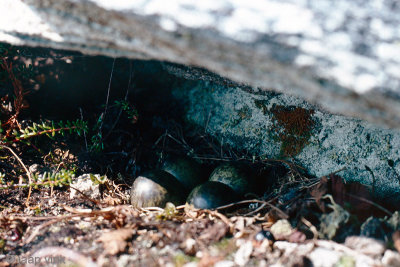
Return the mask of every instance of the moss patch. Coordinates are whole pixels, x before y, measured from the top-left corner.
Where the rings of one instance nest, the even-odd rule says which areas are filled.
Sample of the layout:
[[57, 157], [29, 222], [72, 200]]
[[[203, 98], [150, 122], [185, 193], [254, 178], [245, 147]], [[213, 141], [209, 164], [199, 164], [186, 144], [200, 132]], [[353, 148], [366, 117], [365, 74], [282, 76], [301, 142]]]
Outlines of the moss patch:
[[274, 126], [273, 130], [274, 130], [277, 136], [282, 143], [281, 148], [280, 155], [283, 157], [289, 157], [294, 156], [300, 153], [303, 148], [308, 144], [314, 128], [315, 123], [312, 117], [314, 110], [309, 110], [299, 107], [292, 106], [288, 106], [274, 105], [270, 110], [273, 116]]
[[260, 109], [262, 110], [260, 111], [262, 111], [264, 115], [266, 115], [268, 111], [268, 109], [266, 105], [264, 100], [260, 100], [256, 99], [254, 101], [255, 106]]
[[252, 114], [252, 113], [249, 107], [248, 106], [244, 106], [244, 107], [240, 109], [237, 113], [237, 114], [241, 120], [247, 119], [251, 118]]
[[234, 117], [236, 118], [232, 118], [231, 125], [232, 127], [237, 126], [240, 122], [244, 120], [249, 119], [252, 117], [252, 113], [251, 109], [247, 106], [242, 107], [238, 112], [237, 110], [237, 116]]

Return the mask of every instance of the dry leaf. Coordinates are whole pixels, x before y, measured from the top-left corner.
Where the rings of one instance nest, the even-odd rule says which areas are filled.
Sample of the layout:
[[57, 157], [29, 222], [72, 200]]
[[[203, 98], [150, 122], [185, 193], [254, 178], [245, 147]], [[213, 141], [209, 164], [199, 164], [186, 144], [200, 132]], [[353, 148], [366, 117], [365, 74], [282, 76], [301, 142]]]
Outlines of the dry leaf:
[[114, 197], [107, 195], [104, 199], [104, 201], [103, 202], [108, 205], [114, 206], [116, 205], [120, 205], [122, 202], [123, 201], [119, 198]]
[[133, 229], [122, 228], [124, 229], [120, 229], [113, 231], [105, 233], [97, 240], [101, 242], [102, 242], [106, 251], [107, 254], [111, 255], [115, 255], [120, 252], [124, 251], [127, 245], [126, 239], [127, 240], [132, 237], [133, 234], [135, 234], [135, 230]]
[[81, 215], [88, 214], [92, 214], [93, 212], [93, 210], [91, 209], [82, 209], [70, 207], [71, 206], [62, 205], [65, 210], [71, 213], [76, 214], [83, 214]]
[[321, 178], [319, 183], [313, 187], [310, 193], [310, 195], [314, 197], [317, 204], [321, 211], [325, 213], [326, 211], [326, 206], [324, 202], [322, 201], [322, 197], [327, 193], [328, 185], [328, 180], [325, 176]]
[[332, 193], [333, 198], [336, 203], [344, 207], [345, 205], [355, 215], [362, 219], [369, 216], [373, 207], [371, 203], [372, 199], [372, 195], [367, 187], [357, 182], [353, 182], [345, 184], [340, 176], [335, 175], [331, 175]]

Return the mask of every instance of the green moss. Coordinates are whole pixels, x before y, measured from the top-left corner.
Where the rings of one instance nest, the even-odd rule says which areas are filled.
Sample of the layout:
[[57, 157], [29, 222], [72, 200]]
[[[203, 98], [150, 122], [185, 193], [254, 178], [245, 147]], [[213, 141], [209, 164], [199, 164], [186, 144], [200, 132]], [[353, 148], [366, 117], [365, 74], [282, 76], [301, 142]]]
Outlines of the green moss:
[[190, 262], [196, 261], [198, 260], [194, 257], [189, 256], [182, 253], [179, 253], [174, 256], [174, 265], [178, 267], [184, 266], [186, 264]]
[[213, 244], [212, 247], [216, 249], [219, 253], [219, 254], [224, 256], [224, 258], [228, 259], [230, 254], [231, 255], [236, 252], [238, 248], [235, 243], [235, 240], [232, 238], [224, 238], [219, 241]]
[[338, 267], [351, 267], [355, 266], [355, 259], [352, 257], [348, 255], [345, 255], [341, 257], [335, 266]]
[[228, 238], [224, 238], [218, 242], [214, 244], [215, 247], [220, 250], [224, 250], [224, 251], [230, 248], [231, 248], [232, 244], [232, 239]]

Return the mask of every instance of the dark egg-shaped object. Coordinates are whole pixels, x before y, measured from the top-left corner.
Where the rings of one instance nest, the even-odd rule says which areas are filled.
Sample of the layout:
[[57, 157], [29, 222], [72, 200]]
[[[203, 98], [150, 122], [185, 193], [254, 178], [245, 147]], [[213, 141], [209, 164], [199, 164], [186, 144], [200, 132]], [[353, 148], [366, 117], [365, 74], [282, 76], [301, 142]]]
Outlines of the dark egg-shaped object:
[[186, 192], [185, 188], [170, 174], [162, 170], [154, 170], [144, 173], [137, 177], [133, 183], [131, 190], [131, 204], [135, 207], [164, 207], [167, 202], [171, 202], [177, 205], [184, 203]]
[[237, 193], [243, 196], [244, 195], [253, 191], [254, 186], [251, 181], [249, 176], [249, 172], [247, 168], [243, 165], [235, 164], [231, 163], [227, 163], [219, 166], [213, 171], [209, 178], [209, 181], [213, 181], [218, 182], [225, 184], [233, 189]]
[[232, 188], [222, 183], [212, 181], [208, 181], [203, 184], [195, 187], [189, 195], [187, 201], [187, 203], [194, 205], [195, 208], [206, 209], [214, 209], [221, 206], [234, 202], [238, 201], [239, 198]]
[[187, 157], [181, 156], [168, 156], [162, 165], [161, 169], [169, 173], [175, 177], [179, 181], [180, 181], [187, 190], [189, 192], [195, 187], [200, 184], [204, 182], [206, 179], [203, 173], [201, 164], [193, 159]]

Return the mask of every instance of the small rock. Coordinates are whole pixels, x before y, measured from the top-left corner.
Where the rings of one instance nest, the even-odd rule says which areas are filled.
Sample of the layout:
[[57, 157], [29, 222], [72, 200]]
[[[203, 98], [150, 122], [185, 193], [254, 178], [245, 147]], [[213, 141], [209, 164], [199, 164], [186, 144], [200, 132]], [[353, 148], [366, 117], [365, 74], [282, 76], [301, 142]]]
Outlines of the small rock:
[[400, 230], [400, 214], [397, 210], [396, 212], [394, 212], [390, 219], [386, 222], [392, 227], [393, 230]]
[[391, 231], [390, 226], [383, 220], [377, 218], [371, 217], [369, 217], [361, 226], [360, 231], [360, 235], [363, 236], [379, 239], [385, 241], [389, 240], [389, 235], [390, 237]]
[[311, 260], [314, 267], [326, 267], [335, 266], [339, 261], [342, 255], [340, 252], [323, 248], [315, 248], [309, 255], [310, 260]]
[[224, 261], [220, 261], [215, 264], [214, 267], [231, 267], [235, 266], [235, 263], [233, 261], [223, 260]]
[[392, 238], [393, 244], [397, 251], [400, 252], [400, 231], [398, 230], [396, 231], [392, 234]]
[[382, 264], [385, 266], [396, 267], [400, 266], [400, 254], [395, 252], [391, 250], [386, 250], [382, 258]]
[[186, 254], [191, 255], [195, 255], [196, 251], [196, 241], [190, 237], [183, 242], [182, 247]]
[[183, 267], [197, 267], [198, 266], [197, 262], [191, 262], [184, 264]]
[[297, 230], [295, 230], [295, 232], [294, 230], [288, 238], [288, 241], [294, 243], [303, 243], [306, 239], [306, 235], [304, 233]]
[[[92, 199], [99, 199], [100, 195], [99, 184], [95, 184], [92, 180], [91, 178], [91, 174], [83, 174], [75, 179], [70, 185], [71, 186], [70, 193], [70, 199], [72, 199], [78, 196], [80, 194], [73, 188], [77, 189], [88, 197]], [[92, 176], [94, 176], [100, 180], [100, 175], [96, 174]]]
[[250, 258], [250, 256], [253, 250], [253, 247], [252, 242], [248, 241], [241, 246], [240, 247], [235, 254], [234, 260], [237, 265], [242, 266], [246, 265], [246, 264]]
[[275, 239], [279, 240], [280, 239], [284, 239], [292, 234], [293, 230], [293, 229], [289, 221], [285, 219], [280, 219], [282, 220], [278, 220], [274, 225], [273, 224], [270, 230], [275, 238]]
[[377, 257], [381, 256], [384, 252], [385, 251], [385, 247], [384, 243], [378, 240], [371, 238], [360, 236], [351, 236], [346, 238], [345, 242], [345, 246], [355, 250], [360, 253], [373, 257]]
[[[274, 251], [280, 251], [279, 257], [279, 261], [277, 264], [284, 264], [281, 266], [311, 266], [313, 265], [309, 265], [309, 261], [308, 256], [311, 252], [313, 250], [314, 246], [313, 242], [310, 242], [302, 244], [292, 243], [285, 241], [278, 241], [274, 243]], [[282, 265], [278, 265], [276, 266], [280, 266]]]

